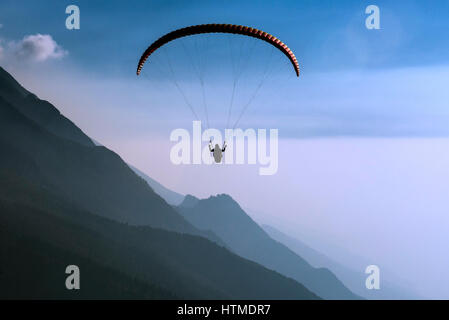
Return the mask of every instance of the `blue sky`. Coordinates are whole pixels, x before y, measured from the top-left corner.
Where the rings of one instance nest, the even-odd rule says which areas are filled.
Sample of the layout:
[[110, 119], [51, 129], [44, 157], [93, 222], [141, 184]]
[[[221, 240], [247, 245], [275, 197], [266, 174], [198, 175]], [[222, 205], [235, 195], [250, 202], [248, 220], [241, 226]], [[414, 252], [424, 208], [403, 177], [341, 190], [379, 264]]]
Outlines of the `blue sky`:
[[[50, 35], [68, 54], [62, 59], [47, 62], [43, 67], [47, 72], [49, 66], [56, 70], [89, 75], [88, 81], [120, 81], [130, 94], [148, 95], [147, 102], [157, 95], [149, 88], [137, 94], [141, 87], [136, 83], [135, 66], [142, 51], [153, 41], [165, 33], [187, 25], [216, 22], [243, 24], [257, 27], [276, 35], [289, 45], [296, 54], [301, 65], [302, 75], [298, 81], [268, 82], [265, 95], [258, 95], [244, 119], [244, 125], [262, 127], [273, 126], [273, 122], [289, 137], [340, 136], [449, 136], [449, 111], [445, 106], [448, 97], [441, 85], [448, 78], [449, 41], [445, 32], [449, 27], [447, 16], [449, 5], [447, 1], [434, 1], [431, 6], [421, 1], [378, 1], [374, 3], [381, 8], [381, 30], [369, 30], [365, 28], [365, 11], [368, 1], [256, 1], [136, 1], [129, 5], [122, 1], [24, 1], [20, 2], [5, 0], [0, 5], [0, 36], [4, 43], [21, 40], [24, 36], [38, 33]], [[78, 4], [81, 10], [81, 30], [71, 32], [65, 28], [65, 7], [69, 4]], [[179, 94], [166, 101], [175, 108], [183, 109], [179, 114], [184, 117], [185, 105]], [[211, 94], [228, 100], [229, 92], [212, 92]], [[406, 105], [401, 101], [408, 95], [419, 96]], [[394, 71], [397, 82], [383, 86]], [[149, 108], [130, 101], [131, 108]], [[152, 110], [167, 108], [163, 105], [151, 104]], [[352, 98], [342, 107], [342, 96]], [[276, 93], [282, 90], [286, 92], [280, 100]], [[429, 80], [425, 83], [419, 82], [423, 77]], [[428, 121], [436, 121], [429, 127]], [[22, 68], [16, 65], [10, 68]]]
[[[449, 57], [449, 41], [444, 33], [449, 26], [447, 15], [449, 5], [448, 1], [433, 1], [431, 6], [421, 1], [375, 1], [381, 9], [381, 31], [370, 31], [364, 28], [365, 8], [371, 1], [272, 1], [136, 1], [129, 5], [122, 1], [20, 1], [4, 0], [0, 6], [0, 19], [3, 26], [1, 33], [4, 37], [15, 39], [34, 33], [51, 34], [59, 44], [71, 52], [70, 59], [80, 67], [89, 68], [99, 72], [118, 72], [123, 75], [132, 74], [137, 54], [152, 40], [173, 29], [193, 24], [217, 22], [251, 25], [278, 35], [296, 52], [308, 72], [363, 68], [380, 68], [447, 64]], [[82, 29], [76, 32], [69, 31], [64, 28], [65, 8], [68, 4], [78, 4], [82, 13]], [[366, 58], [359, 58], [357, 51], [366, 51]], [[18, 23], [15, 17], [19, 14], [25, 18]]]
[[[217, 193], [229, 193], [243, 206], [268, 215], [271, 223], [298, 236], [312, 234], [322, 242], [329, 241], [393, 271], [409, 281], [415, 291], [427, 297], [449, 298], [449, 291], [445, 273], [449, 267], [446, 252], [449, 204], [447, 200], [449, 145], [449, 39], [449, 1], [132, 1], [20, 1], [2, 0], [0, 4], [0, 65], [12, 73], [26, 88], [52, 103], [90, 136], [118, 153], [122, 158], [174, 190], [202, 197]], [[170, 133], [175, 128], [191, 128], [192, 116], [174, 87], [156, 76], [150, 81], [135, 76], [135, 68], [142, 51], [164, 33], [188, 25], [213, 22], [242, 24], [257, 27], [278, 36], [295, 52], [302, 68], [301, 78], [273, 78], [268, 87], [253, 102], [241, 127], [278, 128], [280, 140], [279, 173], [273, 176], [260, 177], [255, 166], [175, 166], [169, 161]], [[65, 7], [70, 4], [78, 4], [81, 11], [81, 30], [72, 32], [65, 28]], [[379, 5], [381, 12], [381, 30], [366, 30], [364, 9], [370, 4]], [[213, 102], [218, 104], [228, 99], [229, 93], [221, 79], [209, 87]], [[35, 59], [25, 59], [30, 52], [25, 45], [39, 41], [44, 48]], [[184, 87], [194, 92], [191, 81], [180, 79]]]

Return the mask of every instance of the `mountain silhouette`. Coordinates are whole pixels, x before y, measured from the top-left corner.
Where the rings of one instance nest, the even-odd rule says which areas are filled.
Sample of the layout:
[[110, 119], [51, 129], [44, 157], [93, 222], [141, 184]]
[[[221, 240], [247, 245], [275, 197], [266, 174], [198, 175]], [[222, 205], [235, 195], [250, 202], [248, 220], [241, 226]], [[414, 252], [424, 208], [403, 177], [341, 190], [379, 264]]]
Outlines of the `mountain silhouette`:
[[19, 111], [28, 118], [32, 120], [50, 132], [62, 137], [86, 146], [94, 146], [93, 141], [68, 119], [61, 114], [55, 107], [45, 100], [41, 100], [25, 89], [8, 73], [4, 69], [0, 67], [0, 96], [8, 103], [14, 106]]
[[201, 200], [193, 196], [188, 194], [189, 195], [186, 195], [183, 201], [180, 205], [180, 207], [185, 208], [192, 208], [196, 206], [199, 202]]
[[[145, 298], [149, 295], [153, 298], [212, 299], [317, 299], [315, 295], [298, 283], [238, 256], [204, 238], [141, 226], [129, 226], [95, 215], [75, 206], [51, 191], [22, 179], [15, 174], [2, 171], [0, 189], [0, 225], [1, 231], [0, 254], [2, 258], [0, 269], [0, 296], [12, 298], [77, 298], [106, 297], [121, 298], [126, 296]], [[76, 291], [68, 293], [63, 287], [65, 266], [74, 264], [80, 267], [82, 276], [81, 282], [82, 290], [79, 296]], [[117, 274], [123, 275], [114, 279]]]
[[132, 170], [149, 184], [150, 187], [169, 204], [172, 205], [177, 205], [181, 204], [184, 199], [184, 195], [178, 193], [171, 190], [167, 188], [157, 181], [150, 177], [146, 174], [140, 170], [133, 166], [129, 165]]
[[[205, 299], [319, 299], [316, 295], [296, 281], [241, 257], [207, 238], [213, 233], [206, 233], [193, 226], [160, 197], [142, 178], [138, 177], [118, 155], [104, 147], [93, 144], [91, 139], [58, 112], [40, 109], [55, 108], [31, 95], [0, 67], [0, 259], [0, 298], [42, 298], [46, 299], [73, 298], [102, 298]], [[81, 268], [81, 290], [68, 291], [64, 287], [65, 267], [73, 263]]]
[[407, 289], [401, 287], [386, 280], [382, 280], [382, 290], [366, 290], [365, 281], [368, 275], [364, 273], [364, 269], [357, 271], [346, 266], [334, 260], [312, 248], [300, 240], [285, 234], [272, 226], [266, 225], [262, 225], [262, 227], [273, 239], [282, 243], [299, 255], [304, 258], [315, 267], [323, 267], [327, 268], [337, 275], [338, 278], [353, 292], [365, 298], [370, 299], [423, 299], [421, 297]]
[[[155, 193], [143, 179], [137, 176], [121, 158], [115, 153], [102, 146], [95, 146], [89, 138], [58, 112], [52, 111], [57, 109], [48, 103], [40, 101], [33, 95], [32, 99], [25, 96], [21, 101], [18, 97], [20, 92], [15, 94], [8, 92], [7, 97], [17, 97], [13, 99], [7, 99], [1, 94], [6, 91], [2, 89], [0, 93], [0, 103], [3, 107], [0, 111], [0, 131], [6, 148], [14, 149], [14, 153], [20, 153], [31, 162], [35, 169], [21, 172], [25, 176], [39, 174], [38, 180], [49, 188], [57, 189], [71, 201], [95, 213], [118, 221], [136, 225], [147, 225], [185, 233], [199, 234], [197, 230], [183, 218], [169, 205]], [[40, 124], [44, 118], [40, 115], [49, 115], [48, 118], [60, 120], [64, 125], [52, 124], [50, 129]], [[0, 69], [0, 87], [5, 83], [9, 84], [9, 88], [14, 87], [10, 83], [12, 78], [5, 76], [5, 71]], [[14, 166], [15, 158], [11, 157], [10, 165]], [[5, 153], [3, 161], [7, 161], [9, 154]], [[34, 115], [38, 115], [39, 121], [35, 120]], [[69, 138], [67, 132], [74, 133]], [[26, 107], [21, 106], [22, 101]], [[39, 111], [26, 111], [34, 109]], [[35, 100], [35, 104], [30, 103]]]
[[357, 295], [353, 294], [335, 275], [325, 268], [314, 268], [306, 261], [284, 245], [270, 238], [266, 232], [246, 214], [240, 206], [228, 195], [222, 194], [199, 200], [194, 197], [187, 195], [183, 203], [177, 207], [179, 212], [189, 221], [198, 228], [212, 231], [226, 243], [232, 251], [239, 255], [294, 279], [305, 285], [311, 291], [326, 299], [360, 299]]

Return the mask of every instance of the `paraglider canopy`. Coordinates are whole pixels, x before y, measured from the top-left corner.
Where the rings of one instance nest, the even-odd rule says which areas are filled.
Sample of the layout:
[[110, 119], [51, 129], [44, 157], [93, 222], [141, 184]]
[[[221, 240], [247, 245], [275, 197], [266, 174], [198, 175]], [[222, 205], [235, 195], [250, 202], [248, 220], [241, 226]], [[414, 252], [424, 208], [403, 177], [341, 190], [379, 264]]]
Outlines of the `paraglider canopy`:
[[207, 33], [223, 33], [238, 34], [260, 39], [267, 42], [277, 48], [287, 56], [294, 68], [296, 75], [299, 76], [300, 71], [298, 62], [293, 52], [288, 48], [286, 44], [274, 36], [263, 31], [255, 28], [240, 25], [226, 24], [204, 24], [200, 25], [195, 25], [175, 30], [163, 36], [151, 44], [144, 52], [139, 61], [137, 68], [137, 75], [139, 75], [145, 62], [150, 56], [154, 52], [165, 44], [176, 39], [188, 36]]

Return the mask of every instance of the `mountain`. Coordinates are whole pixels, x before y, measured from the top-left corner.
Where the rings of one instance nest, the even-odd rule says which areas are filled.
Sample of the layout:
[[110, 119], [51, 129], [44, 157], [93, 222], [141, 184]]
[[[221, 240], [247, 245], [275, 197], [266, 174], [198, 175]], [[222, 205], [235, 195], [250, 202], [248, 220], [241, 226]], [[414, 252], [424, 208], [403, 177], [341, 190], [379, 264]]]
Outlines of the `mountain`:
[[[8, 298], [153, 298], [162, 299], [175, 297], [185, 299], [317, 299], [315, 295], [293, 280], [271, 271], [253, 262], [244, 259], [201, 237], [182, 234], [140, 226], [131, 226], [94, 215], [75, 205], [47, 188], [23, 179], [17, 174], [1, 170], [0, 177], [0, 255], [2, 261], [0, 268], [0, 296]], [[73, 263], [81, 268], [81, 292], [64, 290], [65, 267]]]
[[312, 248], [303, 242], [298, 239], [289, 236], [283, 233], [277, 229], [271, 226], [263, 224], [261, 226], [264, 231], [272, 238], [277, 241], [284, 244], [288, 247], [295, 252], [300, 255], [312, 265], [315, 267], [326, 267], [330, 265], [334, 265], [339, 264], [331, 259], [325, 255]]
[[191, 195], [186, 195], [183, 201], [180, 206], [180, 207], [185, 208], [192, 208], [196, 206], [200, 201], [201, 200]]
[[[2, 263], [0, 267], [0, 299], [142, 299], [177, 299], [176, 295], [148, 281], [140, 280], [118, 269], [106, 265], [100, 260], [78, 252], [69, 246], [50, 230], [37, 229], [43, 234], [36, 233], [29, 235], [35, 226], [29, 225], [39, 218], [39, 224], [49, 226], [50, 223], [41, 211], [36, 211], [28, 206], [19, 207], [16, 203], [13, 208], [2, 200], [0, 202], [0, 259]], [[67, 276], [64, 271], [68, 264], [75, 264], [81, 269], [81, 291], [68, 291], [64, 285]], [[66, 236], [77, 241], [82, 234], [73, 232], [73, 228], [68, 228], [64, 223], [60, 222], [53, 226], [58, 230], [69, 231]], [[31, 218], [25, 215], [30, 213], [34, 215]], [[14, 223], [13, 219], [21, 219]], [[94, 248], [98, 244], [92, 243]], [[96, 240], [100, 235], [95, 235]]]
[[143, 179], [147, 182], [150, 187], [169, 204], [172, 205], [177, 205], [181, 204], [184, 199], [184, 195], [180, 194], [169, 189], [150, 177], [140, 170], [133, 166], [129, 165], [132, 170]]
[[68, 119], [62, 115], [55, 107], [48, 102], [40, 99], [25, 89], [5, 70], [0, 67], [0, 95], [4, 100], [6, 102], [13, 106], [25, 116], [38, 124], [50, 132], [64, 138], [86, 146], [94, 146], [93, 141]]
[[294, 279], [303, 284], [311, 291], [326, 299], [359, 299], [359, 297], [352, 293], [335, 275], [325, 268], [314, 268], [306, 261], [284, 245], [272, 239], [258, 224], [253, 221], [231, 197], [223, 194], [200, 200], [188, 195], [184, 201], [177, 209], [186, 219], [199, 229], [210, 230], [226, 243], [232, 251], [239, 255]]
[[[102, 146], [96, 146], [73, 124], [57, 112], [53, 106], [28, 95], [20, 99], [22, 91], [14, 93], [7, 91], [16, 87], [10, 77], [5, 77], [5, 71], [0, 69], [0, 87], [6, 85], [9, 90], [0, 89], [0, 133], [4, 148], [11, 150], [10, 153], [19, 154], [30, 162], [20, 171], [23, 176], [29, 178], [33, 176], [49, 188], [57, 189], [73, 202], [97, 214], [134, 225], [148, 225], [175, 231], [196, 234], [199, 232], [153, 191], [143, 179], [137, 176], [117, 154]], [[11, 170], [17, 169], [17, 164], [13, 155], [4, 153], [3, 163], [10, 157]], [[63, 124], [56, 124], [59, 120]]]
[[[9, 99], [10, 92], [0, 87], [0, 261], [0, 298], [42, 298], [46, 299], [77, 298], [229, 299], [318, 299], [316, 295], [296, 281], [236, 255], [226, 248], [208, 240], [206, 234], [194, 227], [161, 198], [114, 153], [104, 147], [91, 145], [83, 139], [81, 130], [54, 124], [47, 127], [39, 115], [48, 113], [27, 108], [48, 108], [48, 103], [37, 103], [25, 107], [16, 105], [21, 101]], [[65, 267], [73, 263], [81, 268], [81, 290], [68, 291], [64, 287]], [[18, 94], [28, 94], [0, 69], [0, 86], [7, 86]], [[63, 117], [58, 119], [67, 124]]]
[[323, 254], [315, 250], [300, 240], [285, 234], [272, 226], [262, 225], [262, 227], [273, 239], [282, 243], [297, 254], [304, 258], [315, 267], [324, 267], [329, 269], [336, 274], [339, 279], [353, 292], [365, 298], [370, 299], [418, 299], [422, 298], [408, 290], [400, 287], [386, 280], [382, 280], [382, 285], [381, 290], [366, 290], [365, 281], [368, 275], [363, 272], [365, 270], [356, 271], [337, 262]]

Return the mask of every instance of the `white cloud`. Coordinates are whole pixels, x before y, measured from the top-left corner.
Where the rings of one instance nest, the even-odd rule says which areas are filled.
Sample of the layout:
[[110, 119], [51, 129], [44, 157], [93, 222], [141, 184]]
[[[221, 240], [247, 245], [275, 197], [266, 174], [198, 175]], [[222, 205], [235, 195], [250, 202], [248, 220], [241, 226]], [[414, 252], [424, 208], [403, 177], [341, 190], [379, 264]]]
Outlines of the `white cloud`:
[[55, 42], [50, 35], [35, 34], [37, 35], [31, 35], [25, 36], [22, 40], [10, 42], [9, 46], [13, 55], [17, 58], [40, 62], [45, 61], [51, 59], [57, 59], [61, 58], [69, 53]]

